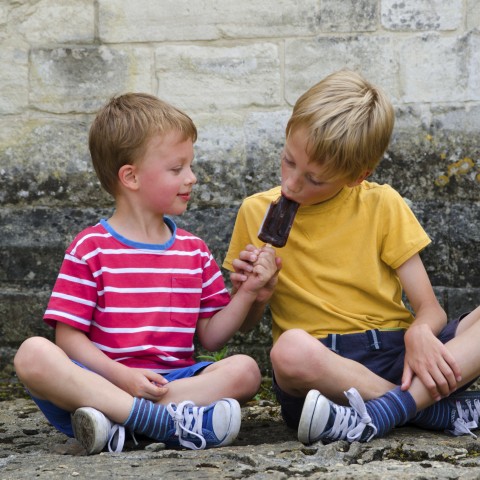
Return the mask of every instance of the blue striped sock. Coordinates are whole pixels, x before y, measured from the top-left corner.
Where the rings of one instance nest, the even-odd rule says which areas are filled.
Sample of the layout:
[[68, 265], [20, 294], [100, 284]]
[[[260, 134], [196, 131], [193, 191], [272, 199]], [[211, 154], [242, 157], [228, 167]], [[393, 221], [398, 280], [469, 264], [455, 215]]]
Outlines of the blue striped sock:
[[169, 432], [175, 427], [171, 416], [164, 405], [154, 403], [148, 400], [141, 398], [134, 398], [133, 406], [129, 416], [123, 425], [136, 433], [140, 433], [158, 441], [164, 441], [170, 436]]
[[410, 393], [402, 391], [400, 387], [397, 387], [376, 399], [368, 401], [365, 404], [367, 411], [372, 419], [372, 423], [377, 427], [377, 432], [376, 437], [382, 437], [395, 427], [404, 424], [416, 414], [416, 405], [414, 400]]
[[433, 430], [444, 430], [449, 428], [452, 424], [450, 416], [452, 407], [447, 399], [443, 399], [418, 412], [414, 418], [409, 421], [411, 423], [422, 428]]

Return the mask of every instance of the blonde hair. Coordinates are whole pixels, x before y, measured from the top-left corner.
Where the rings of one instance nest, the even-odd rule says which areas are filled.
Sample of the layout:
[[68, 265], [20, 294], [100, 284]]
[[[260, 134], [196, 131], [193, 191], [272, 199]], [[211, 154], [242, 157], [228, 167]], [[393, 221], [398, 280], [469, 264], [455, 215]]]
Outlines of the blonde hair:
[[349, 181], [354, 181], [367, 171], [373, 171], [378, 164], [388, 146], [394, 125], [394, 112], [392, 104], [381, 90], [368, 82], [358, 73], [348, 70], [341, 70], [328, 76], [312, 87], [297, 100], [286, 128], [287, 139], [291, 133], [299, 128], [307, 128], [308, 143], [306, 148], [310, 161], [321, 165], [325, 168], [324, 173], [332, 179], [344, 178]]
[[118, 184], [118, 171], [123, 165], [132, 164], [142, 157], [147, 144], [151, 137], [157, 134], [166, 134], [172, 131], [181, 133], [184, 140], [191, 139], [194, 143], [197, 138], [197, 130], [191, 118], [183, 112], [169, 104], [152, 95], [141, 93], [128, 93], [120, 96], [112, 97], [96, 116], [91, 126], [89, 134], [89, 147], [93, 165], [102, 186], [109, 194], [114, 195]]

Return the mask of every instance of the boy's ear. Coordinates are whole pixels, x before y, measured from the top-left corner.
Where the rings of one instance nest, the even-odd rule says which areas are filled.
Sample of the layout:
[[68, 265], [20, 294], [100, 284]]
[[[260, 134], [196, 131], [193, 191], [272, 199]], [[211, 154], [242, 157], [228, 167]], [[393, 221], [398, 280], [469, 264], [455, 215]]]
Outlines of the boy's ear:
[[121, 167], [118, 172], [118, 176], [120, 184], [124, 187], [130, 190], [136, 190], [138, 187], [138, 180], [136, 174], [136, 169], [135, 165], [126, 164]]
[[372, 171], [368, 170], [366, 170], [355, 180], [347, 184], [348, 187], [353, 187], [358, 185], [364, 181], [367, 177], [371, 175]]

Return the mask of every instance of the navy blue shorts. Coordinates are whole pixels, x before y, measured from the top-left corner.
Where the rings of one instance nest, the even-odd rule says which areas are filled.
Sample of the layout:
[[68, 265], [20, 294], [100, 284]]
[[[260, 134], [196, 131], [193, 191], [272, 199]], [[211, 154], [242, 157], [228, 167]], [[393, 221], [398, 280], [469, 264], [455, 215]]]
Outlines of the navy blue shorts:
[[[345, 358], [353, 360], [363, 365], [376, 374], [396, 385], [400, 385], [404, 367], [405, 347], [404, 340], [405, 330], [371, 330], [366, 332], [340, 335], [335, 334], [319, 340], [331, 350]], [[303, 406], [304, 398], [292, 396], [281, 390], [276, 383], [273, 374], [273, 389], [280, 404], [282, 415], [287, 425], [297, 429]], [[459, 318], [448, 323], [437, 337], [445, 344], [454, 337], [460, 320], [469, 313], [466, 313]], [[473, 382], [459, 389], [461, 391], [469, 387]]]
[[[71, 413], [58, 407], [49, 401], [36, 398], [32, 396], [33, 401], [35, 402], [51, 425], [61, 432], [70, 437], [74, 437], [71, 421]], [[162, 376], [170, 382], [180, 379], [192, 377], [196, 375], [213, 362], [199, 362], [191, 366], [175, 370]], [[78, 362], [74, 361], [78, 366], [87, 369], [86, 367]]]

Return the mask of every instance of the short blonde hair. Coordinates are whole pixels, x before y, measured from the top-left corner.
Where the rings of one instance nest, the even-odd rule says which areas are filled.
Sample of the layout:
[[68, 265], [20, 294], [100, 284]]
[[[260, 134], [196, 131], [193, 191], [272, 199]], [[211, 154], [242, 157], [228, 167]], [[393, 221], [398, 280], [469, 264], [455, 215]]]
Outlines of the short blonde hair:
[[197, 130], [191, 118], [180, 110], [152, 95], [141, 93], [128, 93], [123, 95], [112, 97], [96, 116], [91, 126], [89, 134], [89, 147], [93, 165], [102, 186], [110, 195], [115, 195], [118, 182], [118, 171], [123, 165], [132, 164], [142, 157], [147, 144], [151, 137], [157, 134], [166, 134], [172, 131], [176, 131], [182, 134], [184, 140], [191, 139], [194, 143], [197, 138]]
[[308, 143], [306, 149], [311, 161], [325, 167], [324, 173], [331, 179], [343, 178], [349, 181], [354, 181], [366, 171], [373, 171], [383, 156], [388, 146], [394, 125], [394, 112], [392, 104], [381, 90], [368, 82], [359, 74], [349, 70], [341, 70], [328, 76], [312, 87], [297, 100], [286, 128], [287, 138], [294, 131], [302, 127], [307, 129]]

